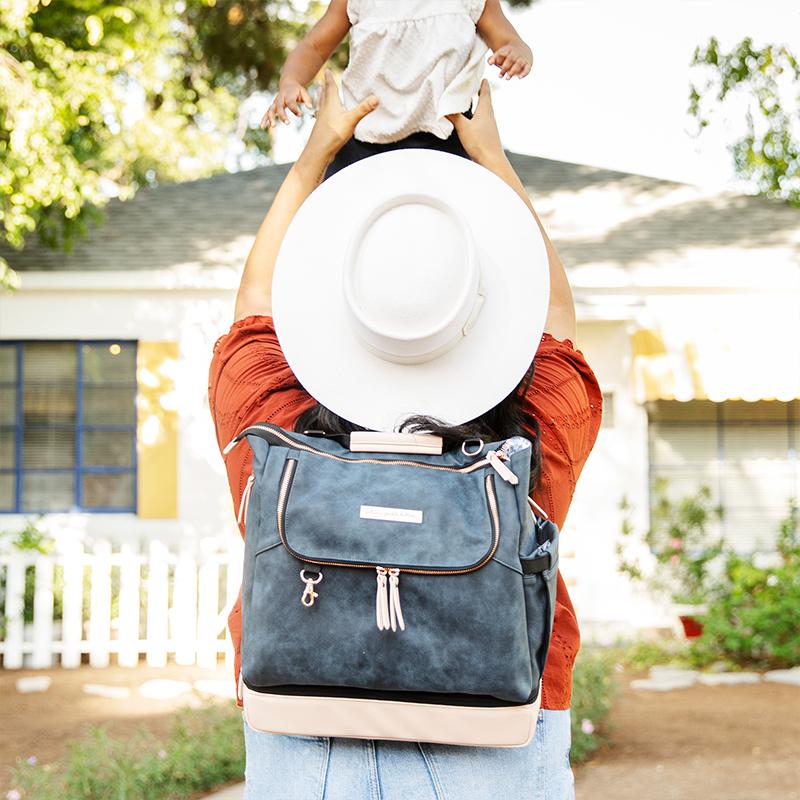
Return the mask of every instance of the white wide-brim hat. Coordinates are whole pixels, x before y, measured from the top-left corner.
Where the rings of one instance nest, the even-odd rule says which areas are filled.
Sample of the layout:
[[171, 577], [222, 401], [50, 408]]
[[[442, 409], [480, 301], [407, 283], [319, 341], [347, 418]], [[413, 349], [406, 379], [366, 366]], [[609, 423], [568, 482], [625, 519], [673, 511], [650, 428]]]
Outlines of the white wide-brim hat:
[[450, 425], [462, 424], [486, 412], [514, 390], [530, 366], [540, 342], [549, 301], [549, 270], [544, 240], [532, 214], [520, 197], [496, 174], [462, 157], [427, 149], [389, 151], [359, 161], [332, 175], [309, 195], [289, 225], [277, 258], [272, 285], [273, 318], [283, 353], [299, 381], [318, 402], [352, 423], [379, 431], [394, 431], [410, 414], [430, 415]]

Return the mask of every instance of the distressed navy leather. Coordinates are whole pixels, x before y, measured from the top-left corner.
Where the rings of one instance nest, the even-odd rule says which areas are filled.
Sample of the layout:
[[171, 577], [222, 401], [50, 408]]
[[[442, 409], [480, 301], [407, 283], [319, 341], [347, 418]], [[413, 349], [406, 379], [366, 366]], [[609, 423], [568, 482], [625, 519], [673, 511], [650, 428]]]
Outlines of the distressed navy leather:
[[[295, 444], [262, 438], [263, 432], [245, 434], [253, 453], [254, 482], [247, 510], [243, 588], [242, 678], [249, 688], [266, 692], [294, 687], [337, 689], [343, 694], [372, 690], [393, 699], [438, 695], [470, 695], [487, 704], [526, 703], [536, 699], [552, 627], [558, 558], [558, 531], [553, 523], [533, 516], [527, 501], [530, 448], [516, 451], [504, 462], [520, 480], [512, 486], [489, 463], [465, 474], [388, 463], [400, 460], [452, 467], [471, 465], [504, 443], [487, 443], [480, 456], [466, 456], [458, 449], [439, 456], [352, 452], [335, 440], [284, 432]], [[376, 624], [376, 566], [400, 567], [400, 592], [406, 630], [379, 630]], [[360, 518], [361, 505], [422, 511], [422, 523]], [[319, 596], [311, 607], [302, 606], [302, 568], [324, 575], [315, 588]], [[484, 565], [463, 574], [413, 574], [402, 569], [466, 570], [483, 561]], [[492, 554], [495, 532], [489, 495], [496, 499], [500, 538]], [[301, 449], [302, 445], [350, 460], [341, 462]], [[523, 576], [523, 560], [547, 567]], [[287, 488], [283, 516], [278, 518], [280, 484]], [[351, 562], [347, 565], [317, 565], [313, 561]]]

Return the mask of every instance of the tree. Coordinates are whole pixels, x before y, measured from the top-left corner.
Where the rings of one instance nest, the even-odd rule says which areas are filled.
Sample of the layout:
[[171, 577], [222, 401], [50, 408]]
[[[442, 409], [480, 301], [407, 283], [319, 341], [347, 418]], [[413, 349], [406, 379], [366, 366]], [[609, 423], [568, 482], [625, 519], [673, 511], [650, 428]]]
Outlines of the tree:
[[785, 199], [800, 207], [800, 64], [791, 51], [784, 45], [768, 45], [760, 49], [754, 48], [751, 38], [746, 38], [727, 52], [721, 51], [718, 40], [712, 37], [706, 46], [696, 48], [692, 63], [706, 77], [703, 81], [690, 87], [689, 112], [697, 120], [700, 130], [707, 126], [714, 109], [735, 93], [746, 97], [746, 134], [731, 146], [736, 173], [743, 178], [752, 180], [760, 193]]
[[[281, 37], [267, 33], [247, 57], [262, 65], [255, 81], [238, 68], [234, 56], [225, 59], [224, 32], [237, 29], [236, 3], [218, 3], [229, 11], [221, 17], [214, 0], [125, 0], [116, 4], [95, 0], [0, 0], [0, 219], [3, 241], [17, 249], [34, 230], [46, 245], [67, 248], [99, 215], [98, 211], [112, 195], [127, 199], [141, 186], [165, 181], [192, 180], [222, 169], [231, 134], [236, 128], [238, 106], [237, 93], [268, 86], [275, 78], [284, 53], [278, 39], [288, 35], [292, 22], [275, 23]], [[248, 143], [262, 152], [268, 150], [268, 135], [256, 130], [247, 136]], [[15, 286], [15, 275], [0, 257], [0, 286]], [[264, 31], [270, 31], [270, 17], [258, 17]], [[230, 48], [235, 51], [243, 43], [231, 35]], [[202, 47], [214, 41], [216, 48], [207, 55]], [[237, 80], [237, 70], [246, 76]]]
[[[130, 198], [140, 186], [167, 181], [192, 180], [223, 169], [232, 136], [238, 136], [251, 151], [268, 153], [269, 134], [238, 120], [239, 102], [257, 91], [273, 90], [288, 51], [326, 6], [325, 0], [311, 0], [305, 12], [296, 13], [288, 0], [0, 0], [0, 241], [19, 249], [34, 232], [46, 245], [68, 249], [77, 236], [83, 235], [110, 197]], [[16, 285], [14, 274], [0, 254], [0, 287]], [[333, 64], [343, 69], [347, 58], [347, 42], [334, 53]], [[527, 5], [534, 0], [510, 0], [510, 5]]]

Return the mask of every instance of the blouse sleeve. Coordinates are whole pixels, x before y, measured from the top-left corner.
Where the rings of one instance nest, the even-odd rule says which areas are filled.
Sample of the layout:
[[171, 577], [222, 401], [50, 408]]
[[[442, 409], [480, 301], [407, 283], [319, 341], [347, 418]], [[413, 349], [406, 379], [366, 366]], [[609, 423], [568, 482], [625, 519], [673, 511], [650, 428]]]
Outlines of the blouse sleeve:
[[259, 420], [275, 402], [275, 393], [279, 391], [289, 399], [289, 395], [301, 393], [302, 389], [286, 361], [279, 343], [271, 316], [251, 315], [234, 322], [228, 332], [219, 337], [214, 345], [208, 378], [208, 399], [220, 450], [243, 428]]
[[351, 25], [357, 24], [359, 17], [359, 0], [346, 0], [347, 15]]
[[477, 24], [478, 21], [483, 12], [485, 5], [485, 0], [463, 0], [467, 12], [474, 23]]
[[563, 520], [574, 492], [576, 482], [597, 439], [602, 415], [602, 392], [596, 377], [581, 351], [576, 348], [570, 339], [559, 340], [545, 332], [534, 360], [535, 366], [534, 377], [525, 398], [525, 413], [539, 421], [543, 460], [542, 471], [542, 490], [547, 496], [543, 498], [558, 520]]

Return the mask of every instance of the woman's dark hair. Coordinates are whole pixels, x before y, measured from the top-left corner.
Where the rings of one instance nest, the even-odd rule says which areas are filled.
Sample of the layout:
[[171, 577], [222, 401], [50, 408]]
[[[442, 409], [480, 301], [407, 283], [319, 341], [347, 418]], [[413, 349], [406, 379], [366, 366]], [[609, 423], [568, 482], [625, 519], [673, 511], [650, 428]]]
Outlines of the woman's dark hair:
[[[500, 440], [514, 436], [523, 436], [532, 440], [529, 494], [539, 486], [541, 471], [540, 425], [532, 415], [525, 414], [523, 408], [524, 398], [534, 378], [535, 366], [533, 361], [519, 384], [511, 393], [489, 410], [475, 419], [456, 426], [448, 426], [436, 418], [422, 415], [409, 416], [400, 427], [400, 432], [434, 434], [443, 437], [445, 450], [460, 446], [465, 439], [480, 438], [487, 442]], [[323, 431], [329, 434], [348, 434], [354, 431], [368, 430], [340, 417], [324, 406], [318, 403], [299, 415], [293, 431], [300, 433], [309, 430]]]

